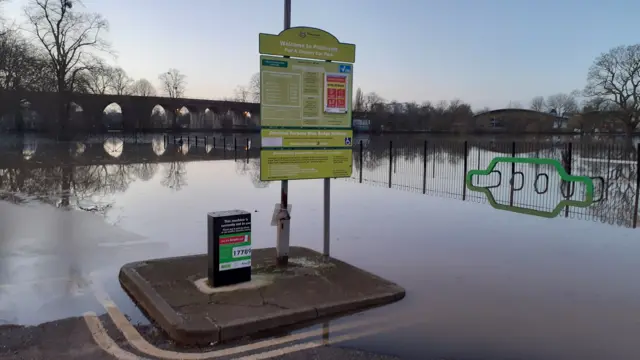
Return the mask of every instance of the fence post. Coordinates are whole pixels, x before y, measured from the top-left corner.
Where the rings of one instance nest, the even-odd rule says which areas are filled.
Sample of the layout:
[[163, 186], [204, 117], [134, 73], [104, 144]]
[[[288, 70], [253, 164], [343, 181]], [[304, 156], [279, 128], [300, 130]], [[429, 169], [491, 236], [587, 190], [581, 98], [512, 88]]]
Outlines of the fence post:
[[424, 141], [423, 150], [423, 187], [422, 191], [424, 195], [426, 192], [426, 185], [427, 165], [427, 146], [428, 144], [426, 140]]
[[362, 183], [363, 181], [363, 172], [362, 174], [363, 168], [363, 142], [364, 141], [360, 140], [359, 149], [359, 160], [360, 164], [359, 173], [359, 183]]
[[604, 197], [605, 200], [608, 200], [608, 191], [610, 176], [610, 171], [611, 153], [611, 149], [612, 145], [610, 143], [608, 147], [607, 158], [607, 173], [605, 182]]
[[436, 144], [434, 140], [433, 147], [433, 154], [432, 169], [432, 178], [435, 178], [436, 164]]
[[464, 141], [464, 165], [463, 182], [463, 186], [462, 201], [466, 200], [466, 194], [467, 190], [466, 185], [466, 175], [468, 171], [468, 141]]
[[392, 182], [393, 162], [393, 150], [392, 141], [390, 141], [389, 144], [389, 172], [388, 187], [391, 188], [392, 186]]
[[[567, 143], [567, 154], [565, 168], [568, 174], [571, 174], [572, 166], [572, 142]], [[574, 194], [571, 190], [572, 183], [567, 183], [567, 199], [568, 199]], [[565, 206], [565, 218], [569, 216], [569, 206]]]
[[640, 191], [640, 142], [637, 146], [636, 159], [636, 187], [634, 207], [633, 212], [634, 212], [633, 223], [633, 228], [637, 228], [638, 214], [638, 210]]
[[[515, 164], [513, 161], [511, 164], [510, 191], [510, 206], [513, 206], [514, 200], [514, 195], [515, 175]], [[516, 155], [516, 145], [515, 141], [512, 142], [511, 151], [511, 155], [514, 159]]]

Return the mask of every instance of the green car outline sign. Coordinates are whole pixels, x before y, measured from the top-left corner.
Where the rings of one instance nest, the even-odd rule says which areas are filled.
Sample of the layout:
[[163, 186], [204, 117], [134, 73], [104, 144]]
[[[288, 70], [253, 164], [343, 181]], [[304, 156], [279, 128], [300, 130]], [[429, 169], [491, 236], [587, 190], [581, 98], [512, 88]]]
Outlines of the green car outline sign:
[[[525, 158], [503, 157], [496, 157], [489, 163], [488, 167], [484, 170], [477, 169], [468, 171], [465, 178], [466, 187], [470, 190], [484, 193], [491, 206], [496, 209], [510, 211], [512, 212], [549, 218], [553, 218], [557, 216], [565, 206], [571, 206], [584, 208], [593, 204], [594, 186], [592, 178], [585, 176], [578, 176], [568, 174], [560, 162], [554, 159], [544, 158]], [[545, 211], [515, 206], [501, 204], [497, 203], [489, 188], [485, 187], [475, 186], [472, 181], [474, 176], [483, 176], [490, 175], [498, 163], [536, 164], [541, 165], [551, 165], [556, 169], [562, 180], [569, 183], [574, 182], [584, 183], [585, 187], [585, 200], [576, 200], [562, 199], [552, 211]]]

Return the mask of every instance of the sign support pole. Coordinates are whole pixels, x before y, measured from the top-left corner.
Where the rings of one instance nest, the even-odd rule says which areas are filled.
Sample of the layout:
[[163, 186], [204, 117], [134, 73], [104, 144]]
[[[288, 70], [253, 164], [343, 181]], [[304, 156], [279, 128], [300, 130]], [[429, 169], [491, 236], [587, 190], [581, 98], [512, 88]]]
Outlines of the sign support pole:
[[[281, 189], [280, 212], [278, 217], [276, 253], [277, 257], [276, 261], [278, 266], [287, 266], [288, 262], [290, 226], [290, 215], [287, 210], [288, 204], [288, 180], [281, 180]], [[284, 0], [284, 30], [291, 28], [291, 0]]]
[[330, 184], [331, 178], [325, 178], [324, 181], [324, 228], [324, 238], [323, 255], [325, 259], [329, 258], [330, 254], [330, 203], [331, 193]]

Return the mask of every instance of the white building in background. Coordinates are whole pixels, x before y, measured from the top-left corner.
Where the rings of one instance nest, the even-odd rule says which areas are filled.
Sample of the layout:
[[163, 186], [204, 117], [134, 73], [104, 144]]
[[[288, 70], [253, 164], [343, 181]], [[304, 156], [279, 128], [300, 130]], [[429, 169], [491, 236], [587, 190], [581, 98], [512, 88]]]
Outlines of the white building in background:
[[370, 131], [371, 127], [371, 121], [368, 119], [353, 119], [352, 124], [354, 130], [357, 131]]

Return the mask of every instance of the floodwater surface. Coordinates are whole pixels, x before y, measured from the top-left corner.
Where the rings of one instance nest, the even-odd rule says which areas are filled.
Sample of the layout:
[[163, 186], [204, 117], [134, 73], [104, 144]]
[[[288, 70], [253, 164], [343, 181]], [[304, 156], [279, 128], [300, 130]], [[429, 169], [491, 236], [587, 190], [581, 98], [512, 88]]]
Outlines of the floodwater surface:
[[[416, 359], [603, 359], [640, 357], [636, 344], [640, 326], [634, 315], [640, 312], [640, 285], [634, 277], [640, 271], [638, 230], [632, 228], [633, 210], [625, 209], [627, 219], [617, 227], [602, 221], [602, 209], [584, 213], [592, 222], [570, 215], [549, 219], [496, 210], [482, 200], [461, 201], [464, 180], [455, 175], [459, 164], [445, 159], [432, 167], [440, 170], [425, 185], [422, 160], [405, 157], [397, 164], [382, 155], [379, 167], [355, 169], [352, 180], [338, 179], [331, 181], [331, 255], [397, 283], [408, 290], [404, 301], [367, 312], [365, 316], [383, 314], [420, 320], [392, 332], [346, 342], [345, 346]], [[126, 263], [152, 258], [206, 253], [206, 214], [211, 211], [240, 209], [252, 212], [253, 244], [258, 248], [275, 246], [276, 230], [270, 224], [274, 204], [279, 202], [280, 184], [259, 181], [259, 159], [241, 156], [218, 160], [151, 162], [109, 164], [105, 156], [81, 164], [76, 160], [59, 165], [28, 163], [4, 164], [0, 213], [0, 323], [35, 324], [81, 314], [86, 311], [105, 312], [87, 289], [90, 281], [99, 281], [117, 305], [134, 323], [147, 321], [121, 289], [117, 279], [119, 268]], [[323, 180], [290, 181], [289, 200], [292, 205], [291, 244], [322, 251], [322, 216]], [[403, 184], [375, 186], [375, 172], [390, 173]], [[467, 193], [467, 200], [480, 195]], [[532, 194], [519, 199], [526, 203]]]

